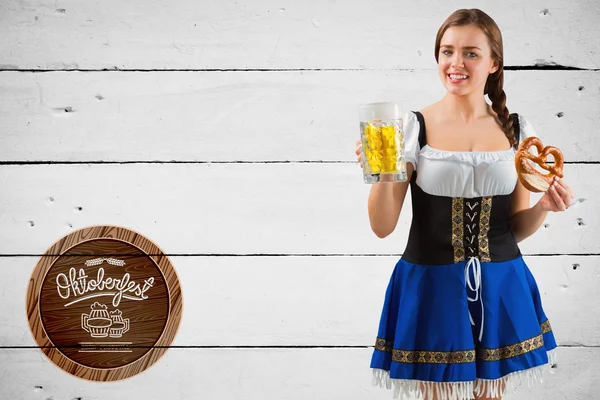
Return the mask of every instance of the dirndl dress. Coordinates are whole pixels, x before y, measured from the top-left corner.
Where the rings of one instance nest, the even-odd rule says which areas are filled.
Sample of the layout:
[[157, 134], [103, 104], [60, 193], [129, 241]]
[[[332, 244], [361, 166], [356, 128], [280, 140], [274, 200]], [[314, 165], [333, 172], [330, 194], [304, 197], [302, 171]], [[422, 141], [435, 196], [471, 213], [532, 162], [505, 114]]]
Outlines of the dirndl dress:
[[[406, 159], [416, 165], [410, 184], [413, 217], [406, 249], [394, 269], [386, 291], [374, 350], [372, 355], [373, 383], [393, 390], [393, 397], [401, 399], [418, 398], [444, 400], [471, 400], [474, 394], [495, 399], [524, 382], [529, 383], [541, 380], [544, 366], [554, 365], [556, 342], [548, 319], [543, 309], [539, 290], [532, 274], [522, 256], [510, 226], [510, 201], [517, 179], [514, 163], [515, 147], [505, 151], [484, 153], [450, 152], [433, 149], [426, 144], [425, 122], [420, 112], [411, 112], [404, 119]], [[513, 114], [517, 142], [535, 133], [524, 117]]]

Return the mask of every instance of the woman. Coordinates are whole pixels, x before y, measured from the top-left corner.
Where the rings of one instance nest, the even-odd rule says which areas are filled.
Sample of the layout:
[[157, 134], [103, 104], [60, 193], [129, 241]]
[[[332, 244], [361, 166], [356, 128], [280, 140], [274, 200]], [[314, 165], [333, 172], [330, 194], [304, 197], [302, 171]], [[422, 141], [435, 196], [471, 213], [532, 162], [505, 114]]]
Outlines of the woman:
[[[438, 400], [500, 399], [509, 386], [541, 377], [541, 367], [552, 362], [556, 345], [549, 321], [544, 313], [535, 279], [524, 262], [517, 244], [537, 231], [549, 211], [565, 211], [575, 198], [565, 181], [558, 179], [533, 207], [529, 207], [530, 193], [518, 180], [514, 162], [515, 151], [521, 141], [535, 133], [525, 117], [509, 113], [503, 88], [503, 49], [501, 33], [493, 20], [481, 10], [455, 11], [439, 29], [434, 47], [440, 79], [448, 91], [444, 98], [418, 112], [408, 113], [404, 120], [404, 127], [408, 182], [373, 184], [369, 196], [368, 209], [371, 228], [378, 237], [384, 238], [394, 230], [410, 185], [413, 217], [407, 246], [395, 268], [387, 289], [371, 366], [374, 373], [374, 383], [394, 389], [394, 398], [415, 395]], [[358, 140], [356, 154], [362, 167], [362, 148]], [[490, 98], [491, 106], [484, 100], [485, 93]]]

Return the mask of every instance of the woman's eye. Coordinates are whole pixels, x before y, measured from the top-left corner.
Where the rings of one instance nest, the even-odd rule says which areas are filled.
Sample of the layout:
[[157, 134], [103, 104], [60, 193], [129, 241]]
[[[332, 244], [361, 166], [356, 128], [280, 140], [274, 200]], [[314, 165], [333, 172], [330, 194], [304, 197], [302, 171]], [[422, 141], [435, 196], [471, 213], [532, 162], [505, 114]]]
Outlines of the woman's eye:
[[476, 54], [472, 52], [468, 52], [467, 55], [468, 57], [473, 58], [477, 57], [477, 54]]
[[452, 52], [448, 50], [444, 50], [442, 53], [445, 55], [450, 55], [451, 53]]

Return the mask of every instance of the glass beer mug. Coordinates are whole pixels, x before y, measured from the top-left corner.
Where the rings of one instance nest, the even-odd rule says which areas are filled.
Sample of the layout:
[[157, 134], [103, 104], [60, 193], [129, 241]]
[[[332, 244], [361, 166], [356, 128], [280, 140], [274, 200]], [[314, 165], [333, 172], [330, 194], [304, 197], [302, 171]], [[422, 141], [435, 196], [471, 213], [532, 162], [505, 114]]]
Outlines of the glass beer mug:
[[406, 163], [404, 155], [404, 144], [403, 123], [400, 108], [397, 104], [390, 102], [363, 104], [359, 106], [360, 131], [362, 146], [363, 174], [364, 182], [369, 184], [387, 182], [399, 182], [407, 180]]

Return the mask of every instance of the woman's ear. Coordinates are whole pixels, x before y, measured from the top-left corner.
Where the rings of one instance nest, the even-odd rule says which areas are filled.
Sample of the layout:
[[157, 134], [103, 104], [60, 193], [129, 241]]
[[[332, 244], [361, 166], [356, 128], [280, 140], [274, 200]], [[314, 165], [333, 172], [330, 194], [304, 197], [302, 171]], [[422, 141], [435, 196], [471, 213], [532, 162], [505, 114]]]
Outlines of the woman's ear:
[[496, 72], [499, 68], [499, 64], [498, 62], [494, 60], [489, 73], [492, 74]]

